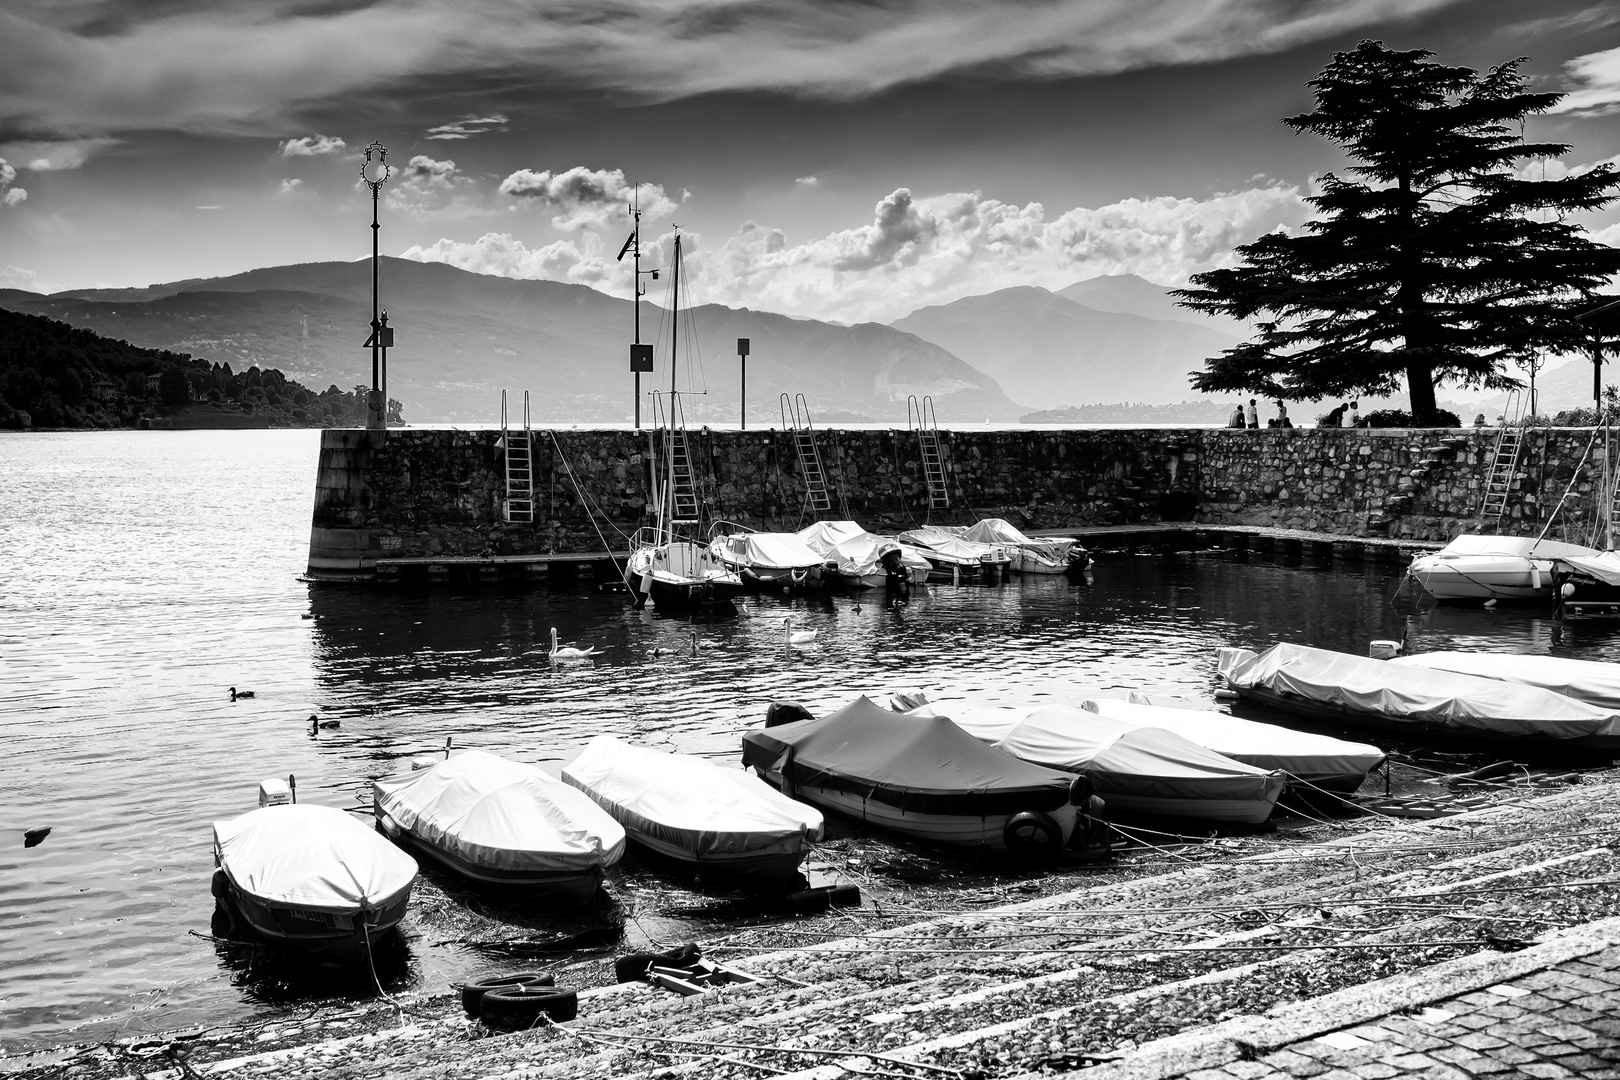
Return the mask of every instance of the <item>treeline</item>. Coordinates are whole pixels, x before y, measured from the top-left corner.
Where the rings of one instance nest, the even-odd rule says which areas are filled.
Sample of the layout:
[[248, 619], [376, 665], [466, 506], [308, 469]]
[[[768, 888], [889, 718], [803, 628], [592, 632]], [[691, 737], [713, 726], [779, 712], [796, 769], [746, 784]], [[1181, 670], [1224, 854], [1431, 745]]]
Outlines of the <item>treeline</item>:
[[[318, 393], [284, 376], [279, 370], [252, 366], [242, 372], [186, 354], [138, 347], [51, 319], [0, 309], [0, 429], [134, 427], [144, 418], [159, 418], [194, 410], [250, 415], [266, 426], [351, 426], [365, 423], [365, 387], [344, 391], [333, 385]], [[398, 420], [398, 402], [390, 402], [390, 410]]]

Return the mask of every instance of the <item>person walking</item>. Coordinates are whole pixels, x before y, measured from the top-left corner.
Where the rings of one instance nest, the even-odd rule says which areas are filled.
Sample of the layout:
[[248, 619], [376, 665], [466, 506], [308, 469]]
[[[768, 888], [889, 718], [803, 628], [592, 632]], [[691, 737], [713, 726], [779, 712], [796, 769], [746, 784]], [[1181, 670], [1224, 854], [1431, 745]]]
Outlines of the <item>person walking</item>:
[[1246, 410], [1247, 427], [1250, 429], [1259, 429], [1259, 423], [1256, 398], [1251, 398], [1248, 403]]

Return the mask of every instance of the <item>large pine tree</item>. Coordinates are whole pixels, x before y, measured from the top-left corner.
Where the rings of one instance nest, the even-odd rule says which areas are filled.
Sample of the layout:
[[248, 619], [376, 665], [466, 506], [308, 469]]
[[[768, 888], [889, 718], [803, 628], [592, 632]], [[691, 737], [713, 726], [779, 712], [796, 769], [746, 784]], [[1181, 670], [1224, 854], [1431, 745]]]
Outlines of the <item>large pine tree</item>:
[[1550, 109], [1562, 95], [1528, 92], [1518, 59], [1484, 72], [1437, 64], [1428, 50], [1397, 52], [1364, 40], [1354, 51], [1337, 54], [1310, 86], [1315, 93], [1316, 111], [1284, 119], [1291, 128], [1332, 139], [1352, 158], [1351, 180], [1329, 173], [1309, 201], [1321, 215], [1297, 233], [1274, 232], [1237, 249], [1243, 264], [1193, 276], [1193, 287], [1176, 293], [1183, 306], [1257, 321], [1256, 337], [1210, 360], [1191, 381], [1202, 392], [1242, 391], [1295, 400], [1391, 393], [1405, 380], [1415, 423], [1433, 422], [1438, 382], [1502, 389], [1517, 385], [1506, 369], [1527, 358], [1587, 348], [1588, 329], [1573, 316], [1593, 306], [1592, 294], [1620, 270], [1620, 250], [1594, 242], [1566, 215], [1605, 207], [1620, 194], [1620, 174], [1609, 164], [1546, 179], [1536, 163], [1568, 153], [1568, 145], [1524, 142], [1523, 121]]

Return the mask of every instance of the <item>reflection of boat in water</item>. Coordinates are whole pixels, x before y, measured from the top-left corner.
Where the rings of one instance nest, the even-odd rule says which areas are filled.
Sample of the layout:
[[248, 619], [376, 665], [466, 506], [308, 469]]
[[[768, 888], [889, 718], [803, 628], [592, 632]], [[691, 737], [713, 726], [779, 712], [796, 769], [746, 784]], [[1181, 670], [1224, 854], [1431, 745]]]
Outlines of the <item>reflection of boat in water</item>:
[[228, 901], [252, 929], [267, 939], [332, 959], [358, 961], [403, 918], [418, 870], [414, 860], [348, 813], [331, 807], [286, 802], [288, 787], [278, 779], [261, 783], [260, 808], [213, 826], [216, 869], [212, 889], [223, 906]]
[[830, 715], [755, 729], [743, 734], [743, 761], [788, 795], [932, 843], [998, 850], [1014, 849], [1055, 854], [1071, 838], [1077, 819], [1074, 778], [1059, 771], [1014, 759], [983, 744], [945, 717], [892, 712], [862, 697]]
[[1217, 669], [1228, 685], [1243, 697], [1317, 722], [1404, 733], [1414, 737], [1433, 736], [1620, 753], [1620, 712], [1594, 706], [1542, 688], [1280, 642], [1260, 654], [1241, 648], [1220, 648]]
[[830, 576], [835, 583], [858, 588], [883, 587], [891, 582], [908, 585], [925, 583], [933, 567], [919, 552], [892, 538], [871, 534], [854, 521], [819, 521], [796, 534], [800, 540], [823, 557], [827, 566], [812, 572], [812, 582], [819, 576]]
[[1387, 662], [1463, 674], [1542, 688], [1601, 708], [1620, 711], [1620, 664], [1544, 655], [1512, 654], [1478, 651], [1435, 651], [1394, 657]]
[[1530, 600], [1550, 598], [1553, 582], [1554, 560], [1599, 554], [1593, 549], [1569, 543], [1521, 537], [1463, 534], [1439, 551], [1414, 556], [1407, 573], [1438, 600]]
[[581, 906], [597, 892], [605, 869], [620, 860], [626, 842], [623, 828], [584, 793], [534, 767], [479, 750], [468, 750], [426, 769], [373, 781], [374, 807], [379, 828], [476, 883], [513, 889], [568, 906]]
[[944, 579], [977, 582], [995, 582], [1010, 566], [1014, 558], [1008, 549], [999, 545], [979, 543], [965, 539], [952, 530], [938, 526], [925, 526], [897, 534], [896, 539], [911, 546], [932, 565], [934, 574]]
[[1073, 537], [1029, 537], [1003, 518], [982, 519], [959, 534], [966, 540], [1002, 548], [1012, 554], [1011, 569], [1021, 573], [1040, 574], [1060, 574], [1083, 571], [1091, 564], [1089, 554]]
[[562, 769], [563, 780], [584, 792], [624, 827], [629, 839], [655, 853], [701, 873], [735, 879], [738, 884], [772, 888], [797, 881], [800, 862], [810, 842], [821, 839], [824, 819], [814, 807], [789, 799], [743, 769], [724, 768], [705, 759], [633, 746], [612, 736], [596, 736], [575, 760]]
[[745, 585], [791, 588], [811, 583], [811, 574], [825, 573], [830, 560], [807, 544], [798, 534], [756, 531], [730, 522], [717, 522], [711, 529], [710, 551], [721, 564], [741, 578]]

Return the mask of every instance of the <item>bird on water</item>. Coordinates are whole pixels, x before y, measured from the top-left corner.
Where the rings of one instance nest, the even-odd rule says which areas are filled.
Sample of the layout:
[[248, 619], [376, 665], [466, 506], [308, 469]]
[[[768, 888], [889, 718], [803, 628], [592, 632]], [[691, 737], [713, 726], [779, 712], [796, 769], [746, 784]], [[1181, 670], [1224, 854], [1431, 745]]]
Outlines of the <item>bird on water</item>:
[[242, 698], [254, 698], [256, 695], [254, 691], [249, 690], [239, 691], [235, 686], [229, 687], [229, 692], [232, 701]]
[[310, 728], [310, 734], [316, 734], [318, 730], [330, 730], [339, 728], [342, 722], [338, 719], [320, 720], [317, 715], [312, 714], [309, 718]]
[[818, 630], [804, 630], [796, 631], [791, 628], [791, 616], [784, 619], [783, 623], [787, 644], [793, 646], [809, 644], [815, 641], [818, 635]]
[[588, 646], [583, 649], [570, 645], [560, 645], [557, 628], [551, 627], [551, 645], [548, 656], [554, 661], [580, 660], [598, 655], [600, 651], [593, 646]]

